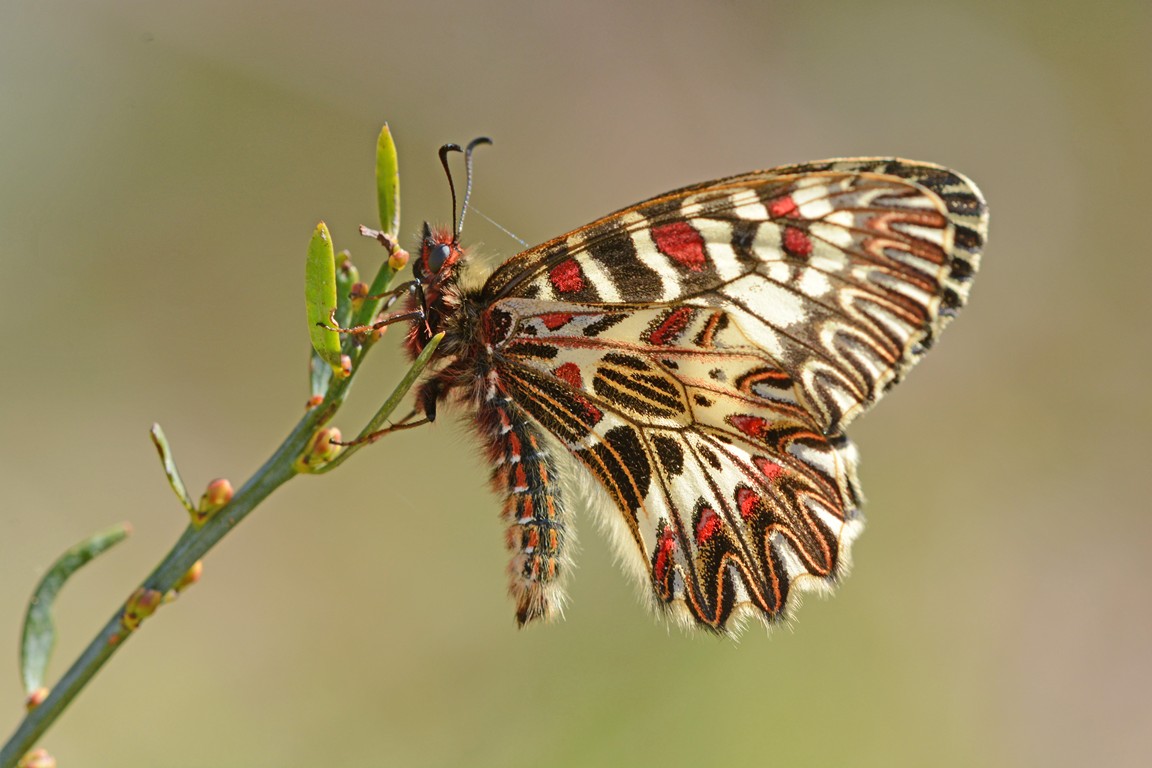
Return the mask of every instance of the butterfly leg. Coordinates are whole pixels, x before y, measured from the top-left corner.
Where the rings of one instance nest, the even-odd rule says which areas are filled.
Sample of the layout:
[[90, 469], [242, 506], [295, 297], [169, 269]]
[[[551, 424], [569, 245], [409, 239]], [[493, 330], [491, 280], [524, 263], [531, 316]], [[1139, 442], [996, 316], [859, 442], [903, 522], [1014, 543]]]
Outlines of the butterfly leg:
[[328, 324], [317, 323], [328, 330], [346, 334], [363, 334], [381, 329], [389, 325], [410, 320], [423, 320], [425, 316], [424, 310], [415, 310], [384, 315], [381, 319], [374, 323], [345, 328], [340, 326], [335, 319], [335, 308], [330, 314]]
[[373, 301], [386, 298], [389, 300], [383, 305], [385, 309], [389, 308], [400, 298], [401, 294], [407, 293], [414, 296], [423, 284], [418, 280], [410, 280], [402, 283], [394, 288], [383, 293], [372, 295], [366, 295], [360, 298], [366, 301]]
[[413, 411], [398, 422], [379, 430], [357, 438], [351, 441], [344, 442], [332, 440], [332, 444], [346, 447], [358, 445], [366, 443], [372, 443], [387, 434], [398, 431], [414, 428], [431, 422], [427, 417], [412, 421], [418, 411]]

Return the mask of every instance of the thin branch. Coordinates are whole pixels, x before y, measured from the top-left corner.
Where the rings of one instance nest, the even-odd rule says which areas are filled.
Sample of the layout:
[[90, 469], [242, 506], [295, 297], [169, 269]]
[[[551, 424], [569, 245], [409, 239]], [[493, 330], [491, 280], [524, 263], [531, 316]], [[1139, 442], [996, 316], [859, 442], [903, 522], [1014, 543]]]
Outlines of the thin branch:
[[[337, 347], [326, 337], [318, 348], [314, 338], [311, 388], [314, 403], [272, 455], [225, 505], [214, 511], [194, 505], [178, 473], [162, 431], [155, 425], [152, 434], [171, 487], [194, 520], [135, 593], [118, 609], [42, 701], [32, 708], [0, 751], [0, 768], [14, 768], [119, 648], [124, 645], [142, 619], [158, 606], [162, 598], [191, 576], [190, 569], [277, 488], [302, 471], [314, 473], [330, 468], [324, 465], [314, 467], [300, 461], [317, 437], [317, 432], [329, 422], [341, 406], [360, 365], [378, 337], [372, 333], [362, 338], [348, 337]], [[375, 319], [395, 274], [406, 265], [408, 255], [395, 242], [399, 211], [399, 186], [395, 147], [386, 124], [377, 141], [377, 192], [382, 224], [389, 232], [372, 232], [388, 249], [389, 259], [380, 267], [368, 291], [369, 296], [355, 313], [355, 324], [364, 325]], [[321, 235], [322, 254], [309, 252], [309, 269], [306, 276], [307, 309], [312, 314], [327, 306], [342, 306], [340, 286], [356, 280], [355, 271], [334, 274], [335, 255], [327, 229], [320, 223], [316, 233]], [[435, 352], [435, 343], [429, 345], [373, 420], [381, 423], [388, 418]], [[314, 367], [320, 346], [327, 352], [327, 365], [321, 369]], [[354, 304], [346, 302], [349, 315]], [[335, 353], [342, 353], [337, 367]], [[316, 317], [309, 324], [314, 330]]]
[[[306, 447], [311, 436], [323, 422], [328, 410], [320, 406], [311, 410], [296, 426], [276, 451], [223, 508], [199, 530], [189, 526], [156, 568], [142, 583], [142, 587], [166, 593], [176, 585], [187, 571], [273, 491], [296, 474], [293, 463]], [[46, 699], [28, 714], [0, 752], [0, 768], [14, 768], [19, 760], [26, 754], [85, 686], [130, 636], [121, 625], [122, 608], [117, 611], [53, 688]]]

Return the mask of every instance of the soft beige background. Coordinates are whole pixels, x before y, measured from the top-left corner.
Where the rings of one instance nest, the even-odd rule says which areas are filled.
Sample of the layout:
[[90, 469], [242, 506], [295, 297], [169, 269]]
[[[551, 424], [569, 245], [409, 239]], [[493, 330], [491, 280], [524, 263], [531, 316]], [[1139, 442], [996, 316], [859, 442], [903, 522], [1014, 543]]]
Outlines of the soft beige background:
[[[5, 2], [0, 11], [0, 729], [6, 735], [22, 713], [15, 660], [20, 611], [36, 579], [59, 552], [91, 531], [128, 518], [138, 532], [64, 591], [57, 675], [178, 534], [183, 524], [146, 436], [150, 422], [162, 422], [193, 489], [221, 474], [241, 483], [298, 417], [306, 395], [301, 273], [306, 238], [319, 218], [368, 265], [378, 254], [354, 229], [374, 220], [372, 150], [379, 123], [390, 120], [401, 150], [406, 231], [449, 214], [435, 147], [486, 132], [497, 140], [479, 156], [476, 206], [533, 243], [670, 187], [760, 167], [839, 155], [892, 153], [954, 165], [980, 182], [992, 206], [992, 240], [969, 309], [907, 383], [857, 426], [870, 526], [856, 548], [856, 571], [832, 601], [808, 600], [793, 628], [731, 642], [670, 632], [649, 617], [586, 514], [581, 517], [582, 552], [567, 622], [518, 633], [505, 595], [502, 532], [475, 445], [453, 420], [389, 439], [331, 476], [294, 480], [211, 555], [201, 585], [149, 622], [44, 740], [63, 766], [374, 766], [1144, 766], [1152, 763], [1152, 623], [1148, 449], [1152, 87], [1152, 4], [1131, 2], [492, 2]], [[377, 354], [340, 425], [356, 429], [400, 372], [398, 356]], [[467, 238], [508, 256], [517, 246], [477, 216], [469, 218]]]

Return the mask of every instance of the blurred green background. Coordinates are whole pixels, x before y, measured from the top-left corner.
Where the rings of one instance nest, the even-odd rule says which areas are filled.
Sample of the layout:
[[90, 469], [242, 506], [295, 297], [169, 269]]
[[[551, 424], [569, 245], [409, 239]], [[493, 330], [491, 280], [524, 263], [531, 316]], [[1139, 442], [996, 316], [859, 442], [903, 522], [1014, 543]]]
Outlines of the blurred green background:
[[[566, 622], [517, 632], [505, 591], [503, 533], [475, 442], [453, 419], [385, 440], [332, 475], [289, 483], [209, 557], [202, 583], [156, 617], [104, 671], [43, 742], [64, 766], [746, 766], [1143, 766], [1152, 764], [1152, 516], [1149, 511], [1149, 193], [1152, 153], [1152, 3], [1131, 2], [486, 2], [6, 2], [0, 10], [0, 480], [0, 730], [5, 738], [22, 714], [15, 648], [24, 599], [55, 555], [90, 532], [127, 518], [137, 533], [64, 590], [57, 675], [175, 538], [186, 521], [163, 480], [146, 430], [162, 422], [193, 492], [218, 475], [242, 483], [298, 418], [306, 396], [302, 264], [309, 233], [321, 217], [370, 271], [379, 253], [354, 227], [374, 223], [373, 146], [381, 121], [390, 120], [400, 149], [405, 231], [450, 215], [435, 147], [486, 133], [497, 143], [479, 153], [475, 205], [533, 243], [670, 187], [761, 167], [841, 155], [894, 154], [952, 165], [978, 181], [992, 205], [992, 240], [968, 310], [911, 378], [856, 427], [870, 525], [855, 548], [856, 569], [833, 600], [809, 600], [789, 629], [747, 632], [739, 643], [671, 631], [648, 615], [587, 514], [580, 516], [581, 551]], [[339, 426], [355, 431], [399, 374], [395, 335], [374, 358]], [[502, 259], [519, 247], [477, 215], [465, 235]]]

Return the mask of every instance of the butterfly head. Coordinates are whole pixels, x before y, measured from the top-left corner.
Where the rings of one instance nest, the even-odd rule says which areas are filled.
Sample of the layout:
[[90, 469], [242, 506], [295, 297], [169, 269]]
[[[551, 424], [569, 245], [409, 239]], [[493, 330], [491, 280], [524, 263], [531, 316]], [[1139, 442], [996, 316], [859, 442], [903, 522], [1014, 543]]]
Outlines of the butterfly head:
[[433, 228], [425, 222], [422, 233], [419, 256], [413, 265], [414, 276], [424, 284], [442, 284], [449, 281], [456, 273], [459, 263], [465, 256], [454, 233], [444, 228]]
[[[444, 228], [433, 228], [425, 221], [421, 239], [420, 257], [413, 267], [415, 278], [427, 284], [443, 284], [451, 281], [456, 273], [457, 265], [465, 255], [459, 244], [459, 237], [468, 207], [472, 184], [472, 153], [477, 146], [492, 143], [487, 137], [480, 137], [470, 142], [464, 150], [457, 144], [446, 144], [440, 148], [439, 154], [450, 188], [452, 200], [453, 226], [451, 230]], [[455, 185], [448, 161], [448, 155], [453, 152], [462, 152], [465, 157], [466, 177], [463, 203], [457, 218], [457, 202]]]
[[[417, 292], [410, 300], [411, 309], [420, 311], [423, 321], [414, 323], [409, 338], [409, 348], [414, 354], [421, 350], [434, 334], [446, 328], [460, 302], [460, 295], [457, 289], [458, 270], [468, 254], [458, 245], [472, 187], [472, 153], [476, 146], [491, 143], [489, 139], [482, 137], [472, 141], [464, 149], [454, 144], [447, 144], [441, 147], [439, 154], [449, 185], [452, 197], [453, 228], [431, 227], [426, 221], [423, 227], [418, 257], [412, 264]], [[448, 157], [451, 152], [461, 152], [465, 155], [466, 178], [464, 200], [457, 217], [457, 201], [455, 184], [449, 166]]]

